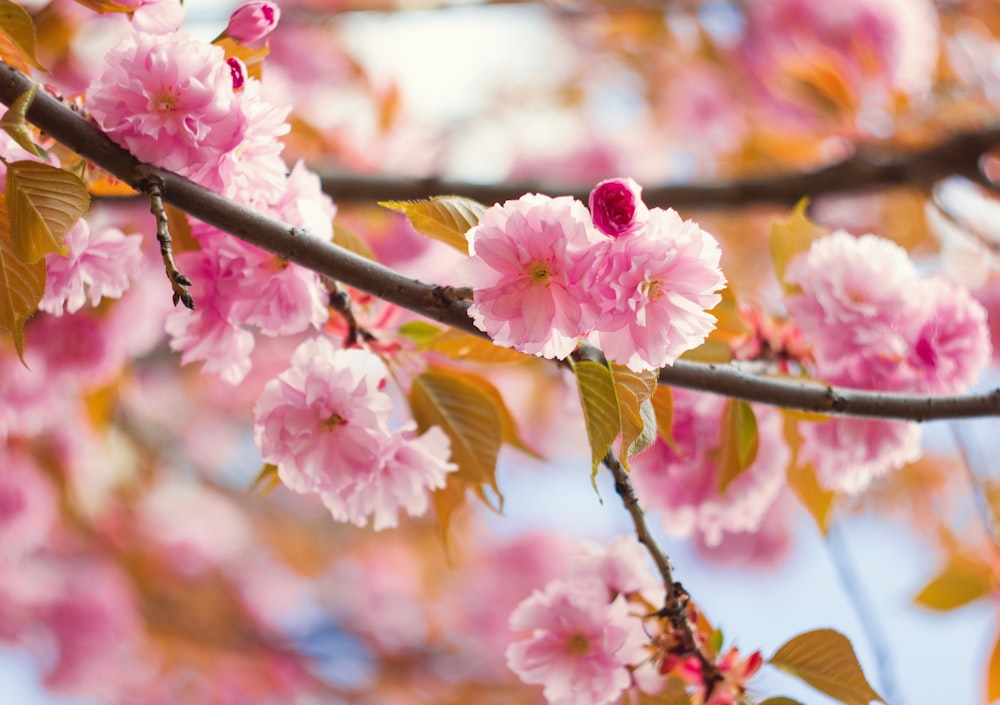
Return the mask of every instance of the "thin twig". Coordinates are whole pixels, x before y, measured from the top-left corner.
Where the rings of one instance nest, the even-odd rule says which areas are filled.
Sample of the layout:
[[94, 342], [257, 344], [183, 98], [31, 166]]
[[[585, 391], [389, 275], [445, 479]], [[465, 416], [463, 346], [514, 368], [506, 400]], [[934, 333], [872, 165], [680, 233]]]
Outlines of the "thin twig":
[[360, 339], [370, 343], [376, 339], [373, 334], [358, 323], [357, 317], [354, 311], [353, 302], [349, 294], [337, 281], [327, 277], [322, 277], [323, 281], [329, 290], [329, 304], [344, 320], [347, 326], [348, 332], [345, 342], [346, 347], [357, 345]]
[[[163, 200], [212, 226], [306, 268], [437, 321], [469, 333], [485, 337], [467, 314], [468, 301], [453, 301], [444, 288], [407, 278], [392, 270], [347, 251], [306, 231], [251, 211], [171, 172], [143, 165], [93, 125], [41, 91], [28, 109], [27, 119], [67, 147], [137, 190], [152, 173], [163, 183]], [[681, 360], [661, 370], [659, 382], [787, 408], [841, 415], [920, 421], [1000, 415], [1000, 388], [978, 394], [943, 397], [896, 394], [850, 389], [751, 375], [736, 366], [697, 363]], [[16, 69], [0, 62], [0, 101], [9, 105], [32, 86], [33, 81]]]
[[671, 627], [671, 634], [679, 641], [678, 655], [693, 655], [698, 659], [706, 695], [710, 694], [715, 685], [722, 678], [714, 661], [704, 654], [699, 646], [687, 613], [687, 593], [679, 582], [675, 580], [670, 560], [660, 547], [650, 530], [628, 474], [613, 452], [609, 450], [602, 462], [611, 472], [615, 481], [615, 488], [632, 520], [638, 540], [642, 543], [653, 560], [661, 576], [666, 591], [663, 609], [657, 614], [667, 619]]
[[191, 280], [179, 272], [174, 261], [172, 249], [172, 241], [169, 229], [169, 219], [163, 203], [163, 182], [156, 174], [150, 174], [147, 178], [143, 179], [139, 185], [140, 190], [148, 195], [150, 202], [150, 209], [156, 221], [156, 235], [160, 248], [160, 252], [166, 273], [173, 291], [173, 304], [175, 308], [180, 301], [187, 308], [193, 310], [195, 306], [195, 302], [189, 292], [189, 288], [192, 284]]

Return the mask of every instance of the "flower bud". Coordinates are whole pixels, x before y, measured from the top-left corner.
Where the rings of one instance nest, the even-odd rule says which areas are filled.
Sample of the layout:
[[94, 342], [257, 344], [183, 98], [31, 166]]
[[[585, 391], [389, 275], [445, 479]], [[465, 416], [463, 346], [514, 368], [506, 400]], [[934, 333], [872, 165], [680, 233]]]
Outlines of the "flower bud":
[[632, 178], [616, 178], [600, 182], [590, 193], [589, 206], [594, 224], [601, 232], [615, 238], [635, 232], [645, 226], [648, 221], [649, 213], [648, 209], [641, 199], [641, 187]]
[[276, 26], [280, 17], [280, 8], [275, 3], [264, 0], [255, 0], [246, 3], [232, 13], [225, 33], [233, 39], [242, 44], [252, 44], [261, 40], [271, 33]]

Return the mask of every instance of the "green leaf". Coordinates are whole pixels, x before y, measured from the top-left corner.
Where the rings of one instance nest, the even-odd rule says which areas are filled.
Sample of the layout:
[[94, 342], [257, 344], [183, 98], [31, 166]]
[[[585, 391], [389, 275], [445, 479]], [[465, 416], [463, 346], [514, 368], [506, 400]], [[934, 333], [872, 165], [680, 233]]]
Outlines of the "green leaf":
[[820, 629], [795, 636], [779, 648], [769, 662], [774, 666], [799, 679], [823, 693], [847, 705], [868, 705], [874, 700], [885, 702], [872, 688], [866, 679], [849, 640], [843, 635], [833, 629]]
[[434, 425], [441, 427], [451, 440], [451, 459], [459, 466], [456, 476], [472, 487], [484, 502], [490, 504], [483, 487], [488, 486], [501, 498], [495, 475], [497, 458], [504, 435], [503, 413], [493, 396], [468, 380], [468, 375], [432, 367], [414, 379], [409, 397], [413, 417], [422, 432]]
[[16, 256], [7, 214], [4, 195], [0, 192], [0, 325], [10, 331], [19, 357], [23, 364], [23, 327], [25, 322], [35, 311], [44, 294], [46, 277], [45, 263], [41, 260], [28, 264]]
[[459, 196], [438, 196], [428, 200], [416, 201], [382, 201], [379, 205], [405, 214], [417, 232], [430, 238], [439, 240], [468, 255], [467, 231], [478, 223], [480, 217], [486, 211], [486, 206], [472, 199]]
[[33, 132], [26, 121], [26, 112], [37, 93], [39, 84], [34, 82], [30, 89], [18, 97], [0, 119], [0, 127], [22, 148], [40, 158], [48, 160], [46, 152], [35, 144]]
[[34, 24], [29, 14], [21, 7], [10, 0], [0, 0], [0, 59], [26, 73], [31, 66], [45, 71], [38, 61], [35, 53], [36, 35]]
[[592, 469], [591, 479], [595, 484], [598, 467], [611, 448], [614, 441], [621, 431], [621, 417], [615, 391], [615, 382], [611, 371], [602, 364], [587, 360], [573, 364], [591, 451]]
[[90, 198], [86, 185], [77, 176], [56, 167], [31, 161], [18, 161], [7, 164], [6, 192], [12, 237], [16, 254], [24, 262], [34, 262], [51, 252], [63, 252], [62, 239], [89, 207]]
[[628, 469], [628, 459], [647, 448], [656, 440], [656, 418], [651, 399], [656, 389], [658, 375], [656, 371], [636, 373], [623, 366], [610, 364], [619, 411], [622, 440], [622, 462]]
[[828, 233], [828, 231], [809, 220], [806, 214], [809, 199], [803, 198], [797, 204], [788, 218], [775, 221], [772, 225], [770, 241], [770, 253], [776, 275], [786, 294], [796, 293], [798, 287], [786, 283], [784, 278], [787, 265], [795, 255], [808, 250], [814, 240]]
[[945, 567], [919, 591], [913, 600], [916, 604], [932, 609], [942, 611], [952, 610], [991, 594], [993, 590], [993, 565], [973, 554], [966, 552], [952, 552]]
[[751, 466], [756, 458], [759, 442], [756, 418], [752, 408], [745, 400], [730, 399], [726, 401], [720, 423], [720, 445], [718, 451], [719, 474], [717, 480], [720, 495], [724, 494], [729, 485]]
[[441, 333], [442, 329], [425, 321], [419, 320], [415, 320], [404, 323], [400, 326], [397, 332], [400, 337], [420, 345], [424, 344]]

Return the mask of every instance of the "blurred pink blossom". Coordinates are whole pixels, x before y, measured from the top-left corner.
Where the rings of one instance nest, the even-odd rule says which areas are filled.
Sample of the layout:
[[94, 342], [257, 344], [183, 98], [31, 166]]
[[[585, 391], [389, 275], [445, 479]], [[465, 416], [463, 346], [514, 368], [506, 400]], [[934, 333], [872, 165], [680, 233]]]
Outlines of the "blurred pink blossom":
[[597, 314], [588, 280], [597, 255], [594, 245], [602, 241], [584, 205], [571, 197], [553, 198], [536, 194], [528, 194], [518, 199], [488, 209], [468, 234], [470, 258], [459, 265], [459, 274], [466, 285], [474, 288], [474, 298], [469, 313], [478, 328], [488, 333], [495, 343], [547, 358], [565, 358], [575, 349], [579, 338], [589, 331]]
[[646, 659], [644, 647], [648, 640], [638, 616], [631, 614], [628, 604], [621, 595], [609, 603], [607, 587], [602, 581], [592, 578], [585, 580], [554, 580], [522, 602], [510, 616], [510, 627], [516, 631], [531, 632], [527, 638], [513, 642], [507, 649], [508, 666], [526, 683], [544, 685], [544, 697], [552, 705], [611, 705], [632, 683], [628, 667]]
[[669, 533], [681, 536], [697, 535], [710, 547], [719, 545], [727, 533], [753, 533], [759, 530], [781, 491], [791, 454], [784, 439], [781, 414], [769, 407], [754, 405], [759, 440], [757, 456], [750, 466], [728, 485], [724, 494], [719, 494], [716, 456], [720, 443], [720, 421], [727, 401], [719, 396], [677, 388], [673, 390], [675, 444], [673, 448], [660, 439], [649, 449], [632, 460], [633, 478], [637, 493], [649, 510], [662, 510], [663, 525]]
[[225, 33], [242, 44], [252, 45], [258, 43], [270, 34], [277, 25], [280, 18], [280, 8], [276, 3], [263, 0], [253, 0], [242, 5], [232, 13]]
[[600, 255], [601, 261], [593, 276], [593, 284], [601, 309], [590, 339], [611, 361], [626, 365], [633, 371], [652, 370], [674, 362], [682, 353], [700, 345], [715, 326], [715, 318], [708, 313], [722, 298], [714, 292], [725, 286], [726, 281], [719, 267], [721, 251], [715, 239], [691, 220], [683, 221], [675, 211], [655, 208], [650, 211], [648, 227], [606, 243]]
[[57, 316], [78, 311], [89, 298], [91, 307], [99, 304], [102, 298], [119, 298], [129, 288], [131, 279], [141, 272], [143, 263], [140, 247], [143, 238], [139, 235], [126, 235], [118, 228], [106, 228], [93, 233], [88, 222], [81, 218], [65, 236], [66, 254], [46, 254], [46, 290], [38, 308]]
[[650, 603], [657, 604], [662, 600], [663, 587], [661, 582], [651, 574], [647, 551], [632, 535], [619, 537], [606, 547], [596, 544], [585, 544], [582, 551], [571, 559], [570, 568], [571, 579], [587, 579], [596, 577], [604, 583], [612, 597], [617, 594], [630, 595], [636, 593], [642, 593]]
[[168, 34], [179, 29], [184, 19], [184, 10], [180, 0], [119, 0], [120, 4], [133, 8], [130, 13], [132, 25], [136, 31], [158, 35]]
[[633, 233], [645, 226], [649, 217], [649, 211], [641, 197], [642, 187], [631, 178], [616, 178], [599, 182], [591, 192], [589, 198], [589, 207], [595, 227], [603, 233], [612, 237], [619, 237]]

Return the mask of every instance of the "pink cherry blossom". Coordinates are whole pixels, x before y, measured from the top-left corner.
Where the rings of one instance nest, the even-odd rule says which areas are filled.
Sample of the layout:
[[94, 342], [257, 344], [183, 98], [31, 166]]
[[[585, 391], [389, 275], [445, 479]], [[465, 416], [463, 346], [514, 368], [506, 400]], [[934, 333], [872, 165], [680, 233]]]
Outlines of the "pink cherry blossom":
[[457, 466], [447, 460], [450, 454], [450, 440], [439, 427], [432, 427], [417, 438], [410, 430], [394, 433], [384, 447], [382, 457], [377, 467], [349, 467], [342, 470], [349, 478], [337, 489], [322, 492], [320, 497], [335, 519], [365, 526], [369, 516], [373, 516], [373, 529], [377, 531], [398, 526], [398, 510], [405, 509], [410, 516], [423, 516], [429, 508], [429, 490], [444, 488], [447, 473], [456, 470]]
[[618, 237], [630, 234], [644, 227], [648, 221], [649, 211], [641, 198], [642, 187], [631, 178], [617, 178], [603, 181], [597, 184], [589, 195], [589, 206], [595, 227], [602, 232], [612, 237]]
[[986, 311], [965, 288], [941, 277], [922, 280], [915, 304], [916, 312], [906, 319], [912, 332], [907, 337], [909, 354], [907, 362], [912, 378], [909, 388], [919, 393], [950, 394], [962, 392], [974, 383], [990, 359], [991, 347]]
[[584, 545], [582, 552], [571, 559], [570, 575], [572, 579], [579, 579], [595, 577], [601, 580], [612, 594], [624, 594], [642, 593], [650, 602], [657, 603], [662, 599], [662, 583], [651, 575], [646, 549], [632, 536], [621, 536], [606, 547], [595, 544]]
[[905, 383], [899, 379], [901, 361], [907, 357], [907, 345], [902, 333], [904, 320], [910, 315], [910, 301], [919, 289], [919, 277], [906, 251], [891, 241], [873, 235], [853, 236], [842, 230], [815, 241], [807, 252], [792, 259], [786, 270], [786, 280], [800, 288], [801, 293], [788, 297], [787, 306], [799, 328], [813, 343], [818, 374], [825, 379], [853, 380], [852, 386], [898, 389]]
[[192, 177], [242, 141], [241, 114], [235, 109], [232, 81], [222, 48], [190, 39], [183, 31], [167, 35], [136, 33], [126, 39], [106, 57], [108, 68], [87, 90], [87, 106], [91, 113], [113, 140], [130, 151], [140, 160]]
[[720, 494], [718, 488], [719, 468], [715, 458], [720, 444], [720, 421], [726, 400], [718, 396], [675, 388], [673, 392], [675, 448], [659, 440], [648, 450], [633, 459], [633, 479], [637, 493], [649, 509], [661, 509], [664, 528], [670, 533], [681, 536], [697, 535], [709, 546], [718, 546], [726, 533], [751, 533], [759, 530], [782, 488], [791, 454], [783, 437], [782, 415], [769, 407], [753, 405], [758, 429], [758, 451], [754, 462]]
[[700, 345], [715, 326], [715, 318], [706, 312], [719, 302], [722, 297], [714, 292], [724, 287], [726, 281], [719, 267], [721, 251], [716, 240], [692, 221], [683, 221], [675, 211], [654, 208], [650, 210], [648, 228], [609, 242], [602, 252], [602, 262], [595, 272], [593, 285], [602, 308], [590, 339], [611, 361], [626, 365], [634, 371], [652, 370], [673, 363], [682, 353]]
[[820, 484], [827, 488], [852, 495], [862, 492], [876, 479], [918, 459], [921, 455], [919, 424], [901, 421], [840, 417], [821, 423], [799, 423], [799, 430], [803, 440], [800, 452], [800, 460], [813, 463]]
[[132, 25], [136, 31], [159, 35], [167, 34], [178, 30], [183, 22], [184, 16], [184, 10], [180, 0], [127, 0], [119, 3], [132, 8], [130, 14]]
[[244, 4], [232, 13], [225, 33], [242, 44], [254, 44], [261, 41], [271, 33], [277, 25], [280, 18], [280, 9], [276, 3], [263, 0], [254, 0]]
[[104, 298], [119, 298], [130, 287], [130, 280], [142, 271], [141, 235], [126, 235], [118, 228], [107, 228], [93, 233], [88, 222], [81, 218], [65, 236], [66, 254], [50, 254], [46, 256], [46, 290], [38, 308], [57, 316], [78, 311], [89, 298], [91, 306], [95, 306]]
[[610, 705], [631, 685], [631, 678], [627, 666], [636, 665], [647, 657], [643, 647], [648, 640], [642, 629], [641, 620], [633, 614], [621, 595], [609, 603], [607, 589], [601, 580], [591, 579], [574, 581], [554, 580], [541, 591], [537, 590], [514, 610], [509, 620], [512, 630], [530, 632], [528, 638], [513, 642], [507, 649], [508, 665], [524, 683], [544, 685], [544, 696], [551, 705]]
[[574, 350], [580, 337], [589, 331], [596, 313], [587, 279], [597, 255], [594, 245], [601, 241], [583, 204], [570, 197], [553, 198], [536, 194], [527, 194], [519, 199], [489, 208], [468, 233], [470, 257], [458, 267], [462, 281], [475, 289], [469, 313], [478, 328], [488, 333], [495, 343], [547, 358], [564, 358]]
[[350, 488], [359, 473], [370, 474], [379, 468], [391, 439], [386, 423], [390, 412], [390, 399], [381, 389], [388, 374], [378, 357], [360, 349], [337, 350], [328, 339], [320, 337], [303, 342], [293, 354], [290, 368], [266, 385], [254, 408], [254, 436], [265, 462], [275, 464], [283, 483], [297, 492], [336, 493]]

